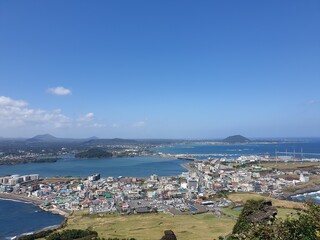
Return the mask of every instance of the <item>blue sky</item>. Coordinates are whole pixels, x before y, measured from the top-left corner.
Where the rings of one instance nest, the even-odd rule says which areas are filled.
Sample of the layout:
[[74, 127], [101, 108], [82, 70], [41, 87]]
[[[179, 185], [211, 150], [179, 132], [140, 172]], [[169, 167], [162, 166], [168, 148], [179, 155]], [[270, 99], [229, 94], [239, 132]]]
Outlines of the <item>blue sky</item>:
[[88, 137], [94, 135], [100, 137], [147, 138], [219, 138], [234, 134], [242, 134], [248, 137], [305, 137], [320, 136], [320, 6], [319, 0], [301, 1], [171, 1], [63, 1], [25, 1], [0, 1], [0, 136], [11, 137], [27, 137], [42, 133], [48, 133], [61, 137]]

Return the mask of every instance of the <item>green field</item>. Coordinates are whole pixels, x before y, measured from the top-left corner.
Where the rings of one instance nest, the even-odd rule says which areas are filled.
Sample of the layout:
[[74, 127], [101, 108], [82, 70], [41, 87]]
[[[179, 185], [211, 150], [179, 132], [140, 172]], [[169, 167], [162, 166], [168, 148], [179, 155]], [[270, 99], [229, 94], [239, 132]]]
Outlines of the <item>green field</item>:
[[[277, 217], [280, 218], [285, 218], [292, 213], [296, 213], [297, 211], [293, 209], [286, 208], [282, 208], [278, 207], [277, 210]], [[221, 208], [222, 211], [226, 214], [230, 216], [232, 216], [236, 218], [240, 215], [241, 211], [239, 210], [233, 209], [229, 207], [225, 208]]]
[[269, 197], [267, 197], [254, 193], [233, 193], [228, 196], [229, 199], [234, 202], [241, 202], [245, 203], [247, 200], [252, 199], [256, 200], [261, 199], [271, 200], [272, 201], [272, 205], [277, 207], [278, 208], [298, 209], [302, 209], [303, 208], [303, 204], [301, 203], [283, 200], [280, 200]]
[[78, 211], [69, 217], [68, 223], [66, 229], [90, 229], [98, 232], [100, 237], [113, 237], [124, 238], [133, 237], [139, 240], [159, 240], [163, 235], [164, 230], [170, 229], [174, 231], [178, 239], [185, 240], [195, 240], [193, 239], [210, 240], [216, 239], [222, 235], [226, 235], [230, 233], [236, 221], [226, 217], [216, 217], [211, 213], [196, 215], [186, 215], [174, 216], [170, 214], [156, 214], [136, 215], [122, 216], [117, 214], [109, 215], [105, 214], [95, 215], [89, 215], [82, 211]]

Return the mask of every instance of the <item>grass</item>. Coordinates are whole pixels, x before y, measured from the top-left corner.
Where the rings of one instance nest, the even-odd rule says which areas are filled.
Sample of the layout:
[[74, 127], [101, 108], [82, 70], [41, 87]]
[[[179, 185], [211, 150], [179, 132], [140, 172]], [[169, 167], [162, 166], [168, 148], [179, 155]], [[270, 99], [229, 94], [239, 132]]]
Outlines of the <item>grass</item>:
[[[292, 213], [296, 213], [298, 211], [293, 209], [287, 208], [283, 208], [277, 207], [277, 217], [280, 218], [285, 218]], [[240, 215], [241, 211], [242, 210], [237, 210], [230, 208], [232, 207], [229, 207], [225, 208], [221, 208], [222, 211], [226, 214], [232, 216], [236, 218]]]
[[105, 214], [95, 215], [89, 215], [82, 211], [76, 211], [69, 219], [65, 229], [90, 229], [98, 232], [99, 236], [104, 238], [113, 237], [124, 238], [133, 237], [139, 240], [159, 240], [163, 235], [164, 230], [170, 229], [174, 231], [178, 239], [189, 240], [199, 239], [206, 240], [212, 240], [217, 238], [222, 235], [226, 235], [231, 232], [236, 221], [226, 217], [216, 217], [211, 213], [196, 215], [189, 215], [173, 216], [169, 214], [156, 214], [136, 215], [122, 216], [118, 214], [109, 215]]
[[252, 193], [234, 193], [232, 194], [231, 194], [227, 197], [232, 201], [242, 202], [244, 203], [250, 199], [256, 199], [254, 200], [262, 199], [271, 200], [273, 205], [274, 206], [278, 208], [298, 209], [302, 209], [303, 207], [303, 203], [294, 202], [290, 201], [275, 199], [270, 197], [266, 197], [258, 194]]
[[297, 210], [285, 208], [277, 208], [278, 214], [277, 212], [277, 217], [280, 218], [284, 219], [289, 215], [292, 213], [296, 213], [297, 211]]
[[225, 208], [221, 208], [221, 211], [226, 214], [230, 216], [232, 216], [236, 218], [240, 215], [241, 211], [242, 210], [236, 210], [230, 207], [223, 207]]
[[269, 162], [271, 163], [266, 162], [262, 163], [261, 166], [267, 168], [276, 168], [280, 170], [313, 170], [316, 168], [320, 168], [320, 162], [284, 162], [278, 161], [280, 162]]

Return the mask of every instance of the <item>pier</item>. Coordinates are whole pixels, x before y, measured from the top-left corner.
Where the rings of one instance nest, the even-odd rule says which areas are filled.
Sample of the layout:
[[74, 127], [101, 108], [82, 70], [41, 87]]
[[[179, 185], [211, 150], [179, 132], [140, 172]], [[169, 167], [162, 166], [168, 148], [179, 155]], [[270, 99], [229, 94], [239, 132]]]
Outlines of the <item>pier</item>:
[[316, 156], [320, 156], [320, 153], [312, 153], [296, 152], [286, 152], [288, 151], [284, 152], [280, 152], [276, 151], [276, 155], [280, 154], [293, 155], [293, 156], [297, 155], [301, 155], [301, 156], [305, 155]]

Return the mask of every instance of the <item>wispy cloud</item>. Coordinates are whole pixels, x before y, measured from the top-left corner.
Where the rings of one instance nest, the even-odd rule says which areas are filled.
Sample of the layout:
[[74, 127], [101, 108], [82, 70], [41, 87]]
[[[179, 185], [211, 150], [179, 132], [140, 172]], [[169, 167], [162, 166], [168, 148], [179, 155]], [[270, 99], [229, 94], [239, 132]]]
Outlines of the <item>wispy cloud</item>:
[[85, 115], [78, 118], [78, 122], [83, 123], [85, 123], [90, 122], [94, 120], [94, 114], [91, 112], [86, 114]]
[[319, 104], [320, 102], [320, 100], [317, 100], [313, 99], [307, 102], [309, 105]]
[[133, 123], [133, 125], [132, 126], [136, 128], [140, 128], [145, 126], [146, 124], [146, 122], [144, 121], [140, 121]]
[[93, 123], [91, 126], [94, 128], [103, 128], [107, 126], [105, 124], [97, 123]]
[[79, 126], [89, 128], [100, 128], [105, 126], [105, 125], [96, 121], [95, 118], [94, 113], [90, 112], [76, 119], [67, 116], [59, 109], [52, 110], [36, 109], [30, 107], [26, 101], [19, 100], [15, 100], [5, 96], [0, 96], [0, 129], [5, 129], [21, 127], [32, 129], [41, 127], [49, 129], [52, 128], [62, 128], [66, 127], [70, 128]]
[[96, 122], [96, 121], [94, 113], [90, 112], [82, 116], [77, 119], [77, 126], [80, 127], [87, 127], [100, 128], [105, 127], [105, 124], [100, 123]]
[[110, 126], [113, 128], [120, 128], [120, 124], [116, 123], [114, 123]]
[[59, 87], [50, 88], [46, 91], [48, 92], [55, 95], [62, 96], [70, 95], [72, 94], [71, 90], [61, 86], [57, 86]]
[[35, 109], [28, 107], [28, 103], [24, 101], [18, 100], [14, 100], [8, 97], [4, 96], [0, 96], [0, 123], [2, 127], [7, 127], [30, 126], [48, 126], [58, 128], [70, 125], [72, 121], [71, 119], [63, 114], [60, 109], [53, 110], [51, 111], [39, 109]]
[[18, 100], [14, 100], [8, 97], [2, 96], [0, 96], [0, 106], [5, 106], [10, 107], [8, 106], [15, 107], [24, 107], [28, 105], [28, 103], [24, 101]]

